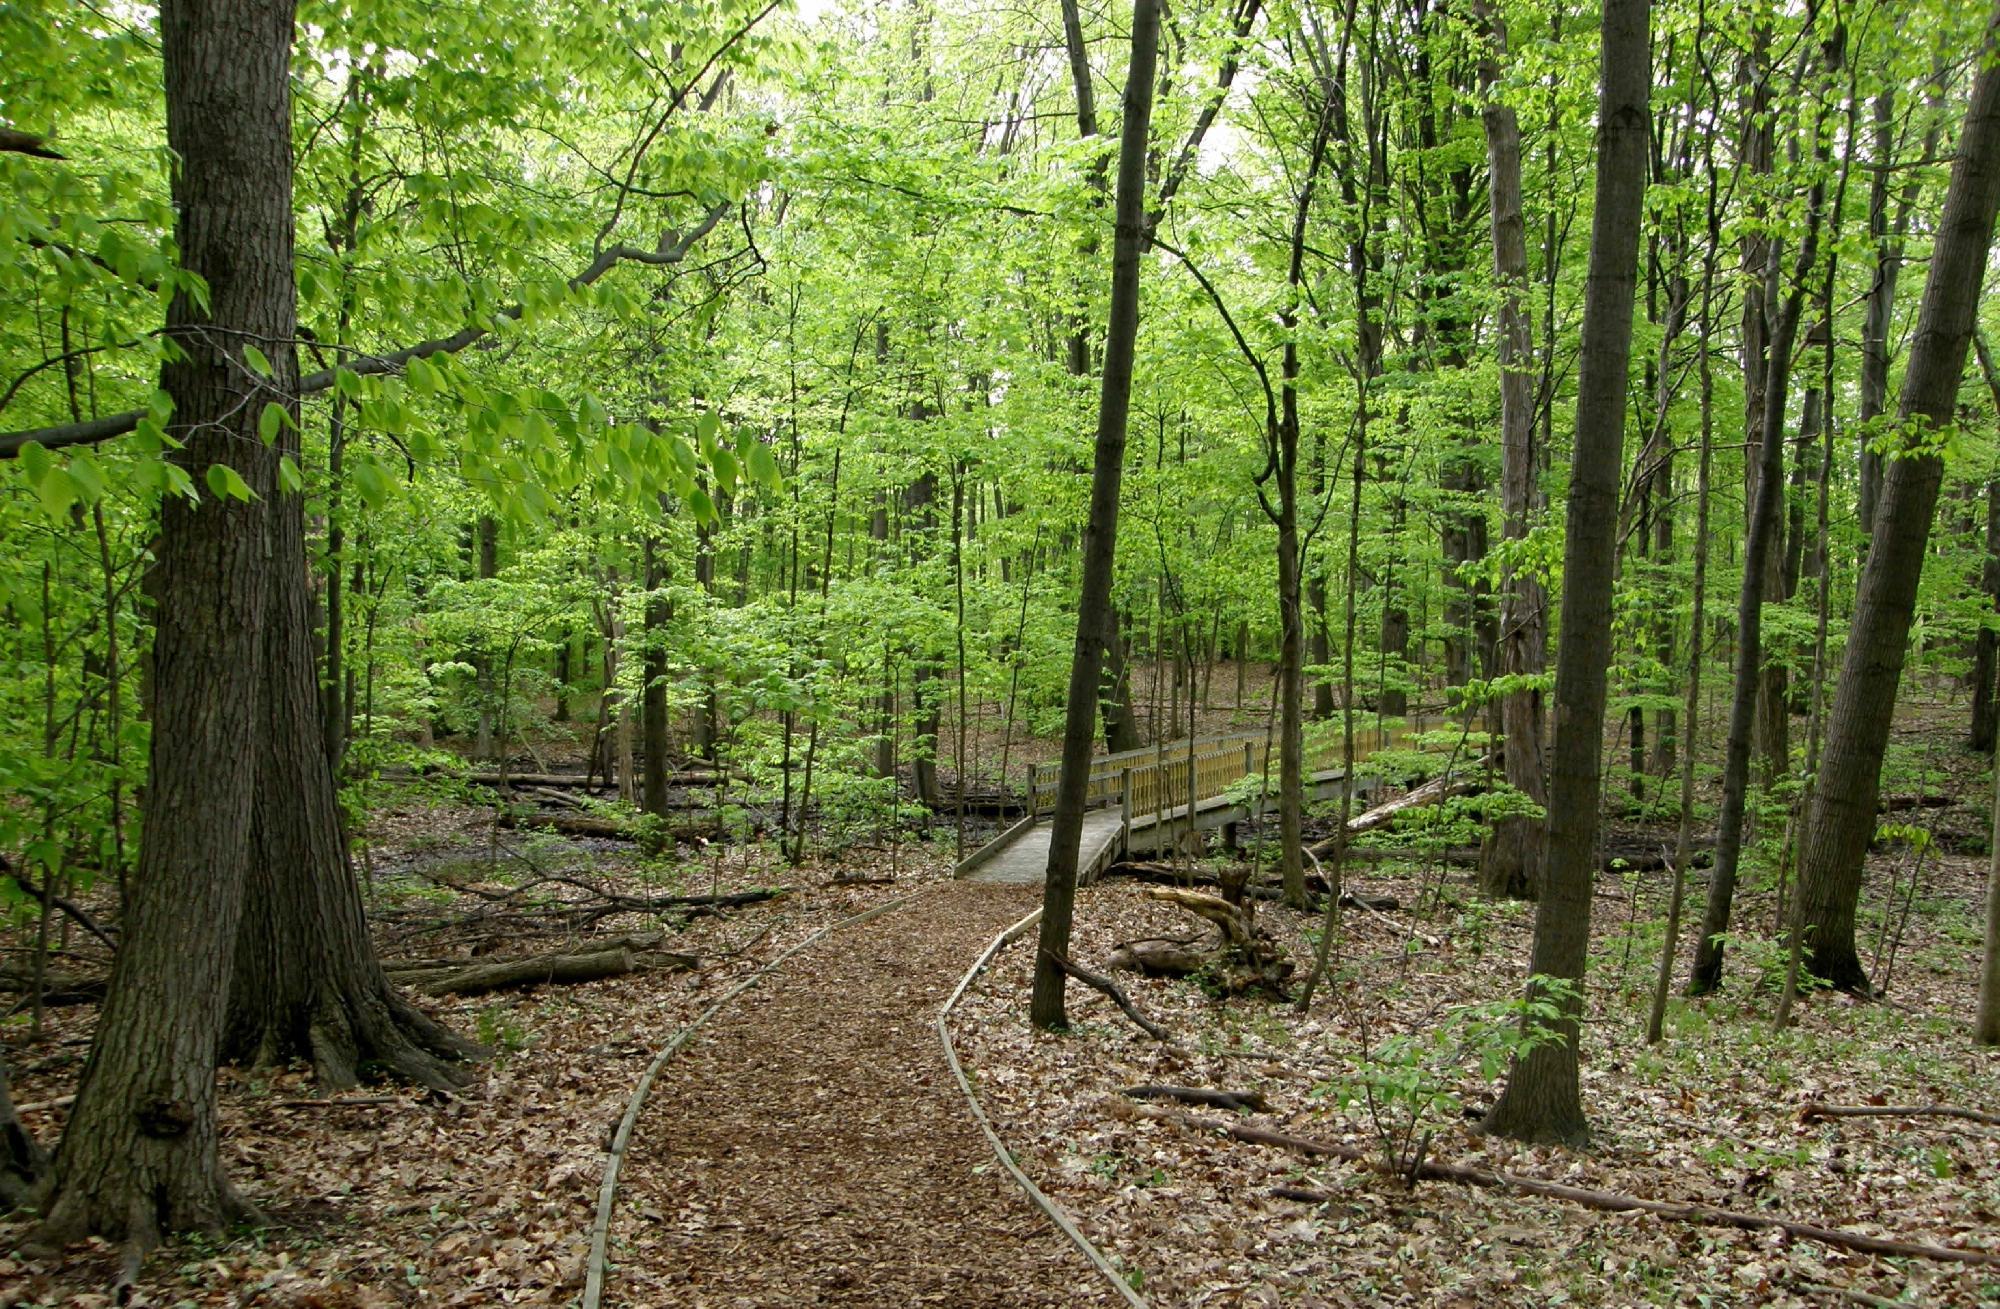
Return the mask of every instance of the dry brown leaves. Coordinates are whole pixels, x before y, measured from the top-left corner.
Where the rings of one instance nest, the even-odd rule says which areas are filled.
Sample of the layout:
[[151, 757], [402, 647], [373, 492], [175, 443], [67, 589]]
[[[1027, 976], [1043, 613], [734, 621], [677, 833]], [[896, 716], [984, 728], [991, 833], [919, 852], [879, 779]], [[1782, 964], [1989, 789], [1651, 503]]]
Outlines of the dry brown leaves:
[[[1666, 1222], [1432, 1182], [1413, 1193], [1369, 1170], [1196, 1134], [1133, 1114], [1117, 1090], [1141, 1082], [1263, 1091], [1273, 1111], [1255, 1120], [1301, 1135], [1375, 1148], [1375, 1128], [1363, 1104], [1343, 1110], [1325, 1088], [1355, 1074], [1363, 1050], [1400, 1031], [1425, 1031], [1455, 1007], [1512, 995], [1525, 971], [1530, 911], [1481, 905], [1453, 884], [1444, 910], [1420, 921], [1438, 949], [1365, 914], [1346, 914], [1340, 952], [1354, 974], [1301, 1018], [1288, 1005], [1212, 1001], [1191, 983], [1119, 978], [1141, 1009], [1173, 1031], [1177, 1049], [1143, 1038], [1101, 995], [1071, 987], [1070, 1036], [1034, 1036], [1025, 1023], [1030, 946], [1011, 947], [965, 1002], [954, 1028], [1002, 1133], [1034, 1176], [1120, 1265], [1143, 1271], [1143, 1291], [1158, 1306], [1373, 1305], [1475, 1306], [1502, 1303], [1792, 1305], [1840, 1303], [1839, 1287], [1931, 1306], [2000, 1301], [1995, 1272], [1913, 1260], [1898, 1265], [1779, 1236]], [[1775, 1036], [1751, 962], [1734, 958], [1727, 992], [1703, 1006], [1676, 1003], [1666, 1044], [1648, 1051], [1641, 1037], [1652, 958], [1621, 946], [1631, 907], [1615, 876], [1601, 883], [1583, 1078], [1595, 1139], [1588, 1153], [1526, 1148], [1473, 1136], [1464, 1120], [1440, 1120], [1433, 1156], [1635, 1195], [1762, 1211], [1889, 1237], [2000, 1250], [2000, 1131], [1941, 1120], [1799, 1123], [1803, 1102], [1949, 1102], [1991, 1109], [2000, 1058], [1968, 1047], [1972, 955], [1961, 922], [1984, 876], [1977, 860], [1947, 860], [1927, 896], [1941, 908], [1912, 925], [1891, 1005], [1812, 997], [1797, 1031]], [[1074, 949], [1079, 960], [1101, 959], [1118, 940], [1190, 933], [1190, 920], [1115, 881], [1082, 893]], [[1306, 961], [1305, 916], [1266, 907], [1260, 917]], [[1468, 1068], [1460, 1091], [1469, 1114], [1488, 1104], [1496, 1087]], [[1324, 1207], [1276, 1200], [1270, 1188], [1289, 1183], [1334, 1194]], [[1642, 920], [1660, 908], [1665, 876], [1638, 878]], [[1369, 877], [1368, 888], [1418, 902], [1418, 880]], [[1751, 896], [1739, 912], [1769, 919], [1770, 901]]]
[[[444, 1099], [393, 1087], [367, 1087], [355, 1096], [390, 1101], [343, 1106], [288, 1106], [315, 1093], [306, 1071], [222, 1072], [223, 1153], [230, 1178], [286, 1227], [170, 1246], [147, 1262], [131, 1304], [369, 1309], [392, 1305], [564, 1304], [577, 1298], [606, 1143], [637, 1077], [665, 1039], [731, 985], [813, 931], [937, 876], [939, 860], [917, 861], [905, 847], [901, 885], [830, 884], [825, 868], [786, 869], [776, 858], [736, 849], [701, 860], [678, 888], [640, 881], [624, 848], [598, 850], [588, 864], [589, 877], [627, 893], [730, 891], [785, 883], [799, 889], [782, 899], [689, 922], [683, 932], [639, 914], [605, 918], [590, 929], [599, 936], [670, 928], [667, 947], [703, 956], [699, 970], [637, 974], [599, 982], [424, 1004], [458, 1030], [499, 1046], [499, 1052], [461, 1096]], [[450, 932], [411, 933], [412, 922], [478, 913], [484, 902], [398, 876], [410, 867], [450, 860], [455, 878], [485, 849], [485, 826], [457, 811], [411, 811], [385, 817], [374, 863], [383, 905], [403, 908], [383, 954], [459, 954], [469, 947], [524, 953], [564, 946], [562, 935], [463, 942]], [[7, 1053], [24, 1121], [46, 1145], [59, 1139], [65, 1107], [87, 1047], [94, 1009], [53, 1010], [48, 1039], [34, 1047], [12, 1044]], [[118, 1259], [108, 1247], [76, 1251], [64, 1261], [33, 1261], [15, 1253], [28, 1225], [16, 1217], [0, 1226], [0, 1305], [107, 1305]], [[577, 846], [539, 845], [534, 857], [578, 868]], [[483, 882], [492, 891], [533, 875], [517, 866], [515, 880]], [[843, 874], [875, 873], [873, 866], [851, 862]], [[759, 991], [738, 1002], [755, 1009]]]

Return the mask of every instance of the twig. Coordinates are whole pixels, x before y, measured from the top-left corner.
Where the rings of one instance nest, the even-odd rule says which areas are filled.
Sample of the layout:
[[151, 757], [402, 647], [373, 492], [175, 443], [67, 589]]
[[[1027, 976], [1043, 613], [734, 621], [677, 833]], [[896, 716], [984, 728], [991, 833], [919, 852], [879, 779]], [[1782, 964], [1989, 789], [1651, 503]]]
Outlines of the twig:
[[[1464, 1165], [1427, 1161], [1417, 1171], [1418, 1176], [1563, 1200], [1608, 1212], [1645, 1212], [1678, 1221], [1751, 1230], [1777, 1229], [1792, 1237], [1877, 1255], [1921, 1258], [1986, 1267], [2000, 1267], [2000, 1252], [1901, 1241], [1809, 1224], [1775, 1216], [1718, 1209], [1696, 1203], [1653, 1200], [1621, 1193], [1567, 1185]], [[1245, 1123], [1199, 1118], [1177, 1111], [1136, 1106], [1128, 1111], [1199, 1131], [1218, 1131], [1243, 1142], [1285, 1148], [1313, 1156], [1338, 1158], [1380, 1170], [1379, 1162], [1358, 1147], [1299, 1137]]]
[[1800, 1123], [1809, 1123], [1819, 1118], [1914, 1117], [1943, 1117], [1964, 1120], [1987, 1125], [2000, 1126], [2000, 1114], [1941, 1104], [1931, 1104], [1911, 1106], [1871, 1105], [1827, 1105], [1809, 1101], [1799, 1110]]
[[1168, 1099], [1191, 1104], [1242, 1111], [1267, 1112], [1268, 1105], [1262, 1093], [1255, 1091], [1239, 1092], [1190, 1087], [1161, 1085], [1141, 1085], [1122, 1089], [1120, 1094], [1132, 1099]]
[[1876, 1295], [1853, 1288], [1835, 1286], [1821, 1283], [1801, 1282], [1799, 1288], [1815, 1294], [1832, 1296], [1857, 1304], [1882, 1307], [1886, 1309], [1908, 1309], [1910, 1302]]

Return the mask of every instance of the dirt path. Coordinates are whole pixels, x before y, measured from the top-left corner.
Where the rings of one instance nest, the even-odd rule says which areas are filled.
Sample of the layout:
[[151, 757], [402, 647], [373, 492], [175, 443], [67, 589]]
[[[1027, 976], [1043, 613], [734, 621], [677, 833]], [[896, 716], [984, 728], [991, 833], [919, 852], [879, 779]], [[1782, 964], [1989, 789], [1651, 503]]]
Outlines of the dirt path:
[[902, 909], [836, 935], [801, 955], [715, 1022], [660, 1075], [636, 1130], [614, 1225], [606, 1304], [711, 1307], [947, 1305], [959, 1309], [1109, 1305], [1114, 1299], [1099, 1275], [1010, 1182], [973, 1122], [939, 1047], [932, 1019], [958, 979], [993, 935], [1037, 903], [1034, 888], [957, 884], [933, 888]]

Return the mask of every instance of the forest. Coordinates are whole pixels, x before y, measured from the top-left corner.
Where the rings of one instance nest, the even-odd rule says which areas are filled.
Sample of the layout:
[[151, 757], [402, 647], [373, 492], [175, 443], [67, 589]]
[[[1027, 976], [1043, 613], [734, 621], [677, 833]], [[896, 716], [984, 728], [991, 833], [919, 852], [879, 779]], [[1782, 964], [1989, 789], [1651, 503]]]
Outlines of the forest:
[[0, 1306], [741, 1306], [1932, 1305], [2000, 1303], [2000, 301], [1984, 293], [2000, 203], [2000, 3], [1971, 0], [1114, 0], [0, 0]]

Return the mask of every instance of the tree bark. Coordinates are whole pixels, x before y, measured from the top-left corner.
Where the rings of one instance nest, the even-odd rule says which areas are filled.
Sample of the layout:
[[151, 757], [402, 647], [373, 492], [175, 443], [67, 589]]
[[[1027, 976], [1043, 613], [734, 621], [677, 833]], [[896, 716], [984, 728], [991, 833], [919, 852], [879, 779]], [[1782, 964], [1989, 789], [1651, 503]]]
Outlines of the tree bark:
[[0, 1053], [0, 1214], [4, 1214], [28, 1201], [47, 1167], [47, 1157], [41, 1146], [20, 1124], [11, 1097], [4, 1053]]
[[[334, 1091], [357, 1085], [363, 1063], [376, 1063], [409, 1080], [442, 1090], [465, 1080], [450, 1064], [479, 1052], [419, 1011], [388, 982], [377, 959], [360, 892], [347, 857], [334, 779], [314, 735], [315, 688], [307, 610], [303, 501], [295, 494], [270, 501], [271, 579], [263, 629], [261, 715], [253, 736], [258, 768], [249, 835], [250, 859], [221, 1053], [226, 1058], [264, 1067], [298, 1056], [310, 1058], [319, 1084]], [[296, 456], [296, 432], [280, 436], [278, 450]]]
[[[1544, 509], [1541, 481], [1544, 453], [1535, 443], [1531, 320], [1524, 303], [1529, 272], [1523, 209], [1519, 125], [1515, 110], [1497, 99], [1501, 59], [1508, 49], [1505, 21], [1487, 0], [1481, 0], [1477, 12], [1487, 31], [1479, 59], [1479, 80], [1486, 102], [1481, 112], [1489, 163], [1489, 194], [1495, 279], [1500, 293], [1497, 336], [1500, 373], [1503, 539], [1524, 540], [1534, 518]], [[1533, 571], [1508, 565], [1502, 577], [1498, 653], [1500, 675], [1511, 680], [1538, 677], [1546, 667], [1545, 590]], [[1546, 831], [1542, 817], [1514, 816], [1496, 819], [1483, 843], [1479, 876], [1482, 891], [1495, 897], [1532, 898], [1541, 879]], [[1538, 806], [1547, 806], [1541, 690], [1518, 686], [1502, 695], [1500, 706], [1504, 770], [1508, 784]]]
[[2000, 1046], [2000, 779], [1996, 779], [1993, 832], [1988, 874], [1986, 924], [1980, 974], [1978, 1002], [1973, 1035], [1974, 1044], [1985, 1046]]
[[1650, 53], [1647, 0], [1607, 0], [1603, 8], [1597, 170], [1565, 552], [1565, 587], [1559, 641], [1546, 868], [1537, 908], [1531, 967], [1531, 995], [1543, 976], [1569, 982], [1579, 989], [1561, 1002], [1560, 1040], [1539, 1043], [1515, 1062], [1502, 1095], [1482, 1125], [1488, 1133], [1530, 1141], [1582, 1142], [1588, 1133], [1579, 1087], [1580, 988], [1587, 960], [1594, 861], [1601, 796], [1603, 731], [1611, 633], [1613, 568], [1637, 259], [1649, 147]]
[[1106, 622], [1113, 579], [1119, 502], [1139, 314], [1141, 261], [1146, 235], [1144, 228], [1146, 168], [1160, 20], [1160, 0], [1134, 0], [1132, 50], [1125, 94], [1116, 192], [1113, 270], [1088, 520], [1084, 530], [1082, 583], [1066, 716], [1061, 773], [1053, 819], [1030, 1016], [1033, 1024], [1047, 1029], [1065, 1026], [1064, 974], [1055, 959], [1068, 953], [1090, 759], [1094, 743], [1098, 680], [1103, 666]]
[[[277, 494], [276, 455], [257, 434], [264, 403], [279, 403], [297, 415], [290, 96], [293, 0], [164, 0], [160, 16], [169, 144], [180, 160], [172, 181], [181, 266], [207, 280], [207, 310], [182, 290], [167, 309], [167, 331], [180, 349], [160, 378], [175, 407], [168, 433], [183, 444], [167, 456], [203, 488], [218, 464], [235, 470], [256, 499], [163, 497], [156, 563], [151, 755], [139, 868], [130, 888], [123, 940], [67, 1131], [56, 1158], [42, 1239], [54, 1245], [93, 1234], [148, 1249], [166, 1231], [215, 1228], [253, 1212], [225, 1181], [218, 1155], [214, 1073], [251, 850], [247, 842], [259, 756], [247, 746], [263, 728], [261, 654], [272, 576], [264, 501]], [[306, 722], [316, 722], [310, 651], [305, 656]], [[320, 733], [314, 729], [297, 746], [325, 765]], [[252, 343], [269, 359], [268, 379], [244, 354]]]
[[642, 809], [647, 813], [665, 818], [668, 805], [668, 723], [665, 650], [666, 630], [670, 618], [669, 605], [663, 589], [666, 583], [665, 565], [658, 536], [649, 532], [643, 545], [644, 583], [648, 592], [644, 609], [644, 644], [641, 655], [642, 671]]
[[1923, 446], [1929, 434], [1951, 422], [1976, 315], [2000, 194], [2000, 70], [1989, 62], [2000, 37], [2000, 4], [1991, 13], [1933, 252], [1902, 392], [1895, 441], [1902, 451], [1884, 470], [1872, 545], [1858, 586], [1855, 613], [1830, 713], [1824, 765], [1801, 846], [1799, 905], [1809, 970], [1840, 989], [1863, 991], [1868, 982], [1855, 945], [1855, 918], [1865, 856], [1874, 831], [1880, 775], [1943, 468], [1941, 457]]
[[1981, 592], [1986, 598], [1988, 611], [1975, 638], [1972, 678], [1969, 747], [1974, 751], [1991, 754], [1995, 749], [1996, 724], [2000, 722], [2000, 712], [1996, 712], [1995, 687], [1996, 672], [2000, 672], [2000, 661], [1996, 661], [1996, 651], [2000, 651], [2000, 634], [1993, 629], [1994, 609], [2000, 607], [2000, 480], [1988, 482], [1986, 489], [1985, 553], [1981, 571]]

